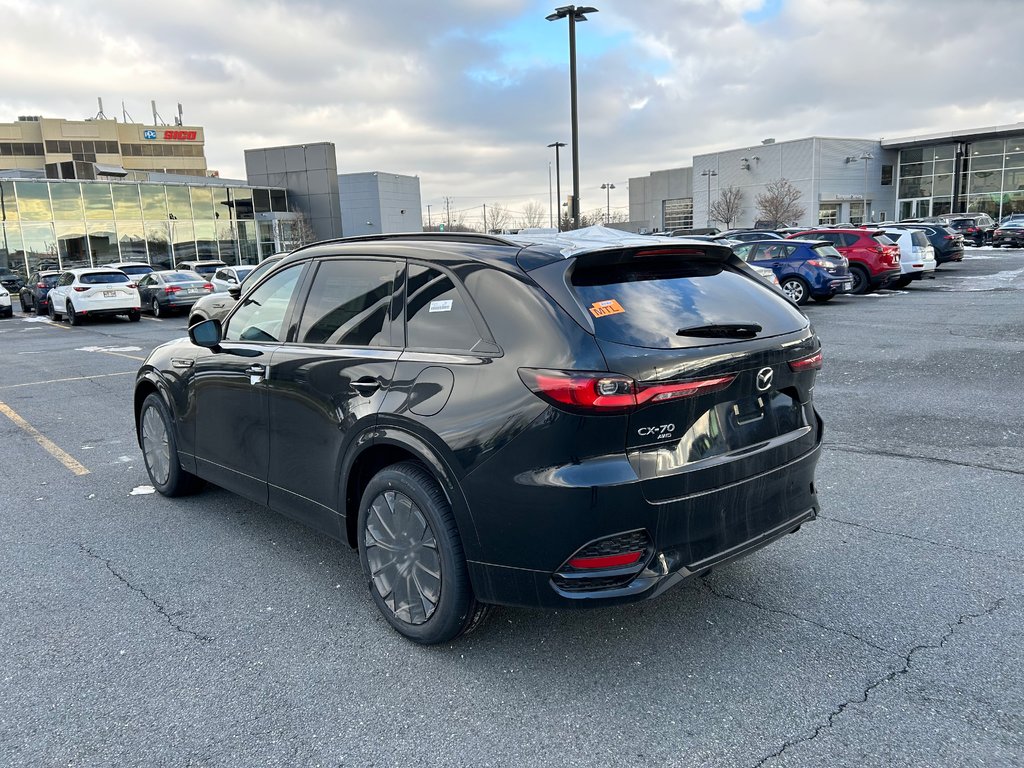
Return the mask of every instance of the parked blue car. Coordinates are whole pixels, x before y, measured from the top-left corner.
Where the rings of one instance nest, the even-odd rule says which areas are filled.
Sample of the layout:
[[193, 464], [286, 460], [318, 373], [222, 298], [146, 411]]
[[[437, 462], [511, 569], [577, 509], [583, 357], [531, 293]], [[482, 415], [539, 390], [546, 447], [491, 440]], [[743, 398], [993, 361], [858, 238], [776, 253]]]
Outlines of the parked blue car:
[[772, 269], [779, 281], [781, 290], [798, 305], [804, 305], [812, 298], [818, 302], [827, 302], [836, 295], [851, 291], [853, 281], [847, 259], [839, 253], [830, 242], [814, 240], [772, 240], [738, 243], [733, 248], [734, 252], [745, 261], [754, 265]]

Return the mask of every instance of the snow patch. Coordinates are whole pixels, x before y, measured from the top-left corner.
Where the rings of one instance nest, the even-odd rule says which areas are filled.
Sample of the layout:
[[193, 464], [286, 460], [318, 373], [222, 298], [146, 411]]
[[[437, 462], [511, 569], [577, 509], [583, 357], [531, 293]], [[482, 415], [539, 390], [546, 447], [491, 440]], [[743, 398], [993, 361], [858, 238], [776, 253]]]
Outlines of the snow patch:
[[97, 352], [122, 352], [141, 351], [141, 347], [135, 346], [116, 347], [112, 346], [87, 346], [89, 347], [76, 348], [76, 351]]
[[146, 485], [142, 485], [132, 489], [128, 496], [146, 495], [153, 494], [157, 491], [153, 486]]

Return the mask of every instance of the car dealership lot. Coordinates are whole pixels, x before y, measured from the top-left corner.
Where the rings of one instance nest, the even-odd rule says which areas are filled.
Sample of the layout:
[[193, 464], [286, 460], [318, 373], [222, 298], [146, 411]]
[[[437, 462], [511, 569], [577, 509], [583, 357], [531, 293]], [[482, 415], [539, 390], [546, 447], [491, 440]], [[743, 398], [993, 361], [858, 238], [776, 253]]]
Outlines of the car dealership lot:
[[4, 490], [0, 536], [0, 642], [7, 658], [0, 680], [0, 762], [17, 764], [531, 764], [844, 765], [1015, 765], [1024, 760], [1024, 678], [1019, 650], [1024, 629], [1024, 526], [1020, 513], [1024, 476], [1024, 252], [982, 249], [902, 292], [881, 292], [805, 308], [825, 344], [826, 364], [818, 379], [816, 402], [826, 422], [825, 448], [817, 474], [823, 517], [786, 539], [649, 603], [582, 613], [499, 609], [484, 628], [448, 647], [417, 648], [389, 631], [360, 581], [357, 556], [342, 545], [221, 490], [173, 501], [145, 491], [148, 481], [134, 437], [130, 403], [134, 372], [151, 347], [185, 332], [184, 318], [98, 321], [79, 328], [21, 316], [0, 323], [0, 470]]

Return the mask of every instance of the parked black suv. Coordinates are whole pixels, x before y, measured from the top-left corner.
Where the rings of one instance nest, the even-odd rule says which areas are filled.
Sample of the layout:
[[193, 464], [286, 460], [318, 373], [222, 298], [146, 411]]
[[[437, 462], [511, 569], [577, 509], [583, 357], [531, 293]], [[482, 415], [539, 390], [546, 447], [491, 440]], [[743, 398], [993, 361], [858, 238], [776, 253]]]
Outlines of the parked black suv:
[[624, 236], [620, 244], [583, 244], [552, 236], [551, 242], [528, 244], [494, 236], [421, 233], [337, 240], [297, 249], [249, 287], [224, 321], [208, 319], [189, 328], [189, 337], [154, 349], [138, 372], [134, 400], [138, 436], [152, 483], [168, 497], [194, 491], [204, 479], [289, 515], [356, 547], [373, 600], [394, 629], [420, 644], [444, 642], [477, 625], [489, 604], [558, 607], [600, 606], [652, 598], [683, 579], [756, 549], [814, 519], [818, 509], [814, 478], [823, 428], [811, 400], [821, 346], [806, 317], [726, 248], [715, 244]]
[[936, 261], [938, 265], [951, 262], [959, 262], [963, 260], [964, 252], [964, 238], [961, 234], [949, 227], [935, 223], [900, 223], [893, 226], [908, 229], [918, 229], [924, 232], [934, 249]]
[[991, 241], [992, 233], [996, 226], [995, 221], [987, 214], [979, 213], [948, 214], [941, 219], [952, 229], [963, 236], [965, 241], [969, 241], [976, 246], [981, 246]]
[[32, 274], [27, 283], [19, 290], [19, 297], [22, 311], [26, 313], [34, 311], [38, 315], [48, 315], [49, 308], [48, 295], [50, 290], [56, 283], [61, 273], [59, 270], [42, 270]]

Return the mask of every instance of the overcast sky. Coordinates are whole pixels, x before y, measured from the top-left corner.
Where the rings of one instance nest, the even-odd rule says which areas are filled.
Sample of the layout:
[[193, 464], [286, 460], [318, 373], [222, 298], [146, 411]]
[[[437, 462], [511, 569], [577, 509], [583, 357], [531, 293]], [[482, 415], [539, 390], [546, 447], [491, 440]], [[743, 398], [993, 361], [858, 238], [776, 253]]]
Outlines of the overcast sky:
[[[207, 162], [224, 176], [244, 178], [243, 149], [327, 140], [336, 144], [339, 173], [379, 170], [420, 176], [423, 201], [437, 216], [447, 195], [470, 223], [482, 203], [502, 202], [517, 210], [532, 199], [548, 208], [549, 142], [570, 140], [567, 22], [544, 20], [559, 3], [524, 0], [310, 0], [177, 0], [173, 2], [0, 0], [0, 123], [28, 114], [77, 119], [94, 116], [101, 96], [106, 116], [122, 118], [122, 101], [134, 122], [151, 123], [151, 99], [169, 123], [181, 101], [186, 123], [205, 127]], [[780, 141], [813, 135], [877, 138], [1024, 122], [1024, 89], [1020, 85], [1022, 0], [616, 0], [595, 0], [598, 11], [577, 27], [582, 210], [604, 207], [603, 182], [615, 183], [611, 208], [627, 211], [627, 179], [656, 170], [690, 165], [694, 154], [758, 143], [768, 136]], [[562, 192], [571, 188], [570, 152], [562, 151]]]

